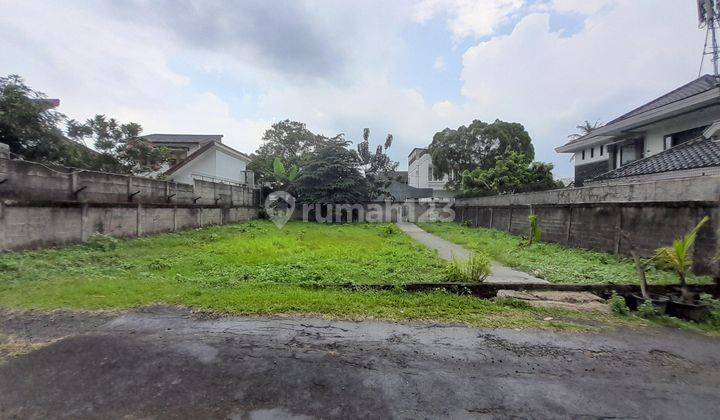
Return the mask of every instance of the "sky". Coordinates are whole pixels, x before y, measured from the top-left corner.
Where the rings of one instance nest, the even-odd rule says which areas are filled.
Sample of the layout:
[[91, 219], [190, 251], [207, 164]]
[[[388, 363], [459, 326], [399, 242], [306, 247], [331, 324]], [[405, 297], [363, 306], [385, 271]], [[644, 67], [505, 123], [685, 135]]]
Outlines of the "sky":
[[[312, 131], [330, 136], [343, 132], [351, 141], [361, 140], [363, 128], [370, 127], [372, 144], [380, 144], [389, 132], [395, 137], [389, 154], [406, 170], [408, 152], [431, 143], [434, 132], [471, 123], [475, 119], [491, 122], [497, 119], [523, 123], [533, 140], [537, 160], [554, 163], [556, 177], [572, 176], [571, 156], [554, 152], [583, 120], [605, 122], [698, 77], [705, 33], [698, 28], [694, 2], [677, 0], [411, 0], [311, 1], [256, 0], [234, 1], [192, 0], [22, 0], [0, 0], [0, 74], [20, 74], [31, 87], [61, 101], [59, 111], [78, 121], [99, 114], [142, 125], [145, 133], [224, 134], [223, 143], [249, 154], [260, 146], [262, 134], [273, 122], [288, 119], [305, 122]], [[706, 60], [702, 73], [712, 71]]]

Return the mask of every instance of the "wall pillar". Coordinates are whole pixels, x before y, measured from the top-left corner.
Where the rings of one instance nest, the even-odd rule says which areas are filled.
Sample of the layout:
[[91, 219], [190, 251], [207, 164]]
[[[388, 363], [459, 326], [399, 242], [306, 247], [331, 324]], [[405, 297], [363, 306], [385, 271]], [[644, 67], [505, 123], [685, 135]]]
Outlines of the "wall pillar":
[[81, 225], [80, 223], [81, 229], [81, 241], [85, 242], [89, 239], [90, 231], [89, 233], [88, 219], [89, 207], [87, 203], [83, 203], [81, 206]]
[[512, 222], [512, 218], [513, 210], [512, 206], [509, 206], [509, 214], [507, 230], [509, 232], [511, 232]]
[[173, 209], [173, 230], [171, 231], [176, 232], [177, 230], [177, 206], [174, 206]]
[[620, 247], [622, 236], [622, 207], [618, 206], [616, 210], [615, 230], [614, 245], [613, 251], [615, 255], [619, 254]]
[[136, 212], [136, 236], [139, 237], [143, 235], [142, 218], [142, 205], [141, 203], [137, 203]]
[[7, 210], [6, 211], [5, 205], [1, 199], [0, 202], [0, 252], [5, 250], [9, 250], [10, 248], [7, 238], [6, 214]]
[[570, 240], [571, 236], [572, 224], [573, 212], [573, 208], [574, 207], [570, 206], [568, 212], [568, 219], [566, 225], [566, 236], [565, 241], [568, 246], [571, 242]]
[[490, 216], [489, 229], [492, 229], [493, 227], [494, 207], [490, 207]]

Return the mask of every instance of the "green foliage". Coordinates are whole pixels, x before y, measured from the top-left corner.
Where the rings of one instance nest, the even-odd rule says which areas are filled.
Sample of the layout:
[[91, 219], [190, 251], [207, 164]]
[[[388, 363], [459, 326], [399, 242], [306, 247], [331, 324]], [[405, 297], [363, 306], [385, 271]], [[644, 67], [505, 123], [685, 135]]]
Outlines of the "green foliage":
[[68, 137], [79, 143], [90, 142], [98, 153], [92, 154], [86, 166], [96, 170], [107, 172], [134, 174], [145, 174], [156, 171], [166, 162], [170, 156], [169, 150], [164, 147], [157, 147], [141, 137], [142, 127], [136, 123], [129, 123], [123, 124], [112, 118], [108, 118], [103, 115], [97, 115], [83, 123], [73, 120], [68, 121]]
[[[432, 157], [433, 165], [438, 172], [445, 174], [453, 173], [458, 175], [478, 168], [487, 169], [494, 167], [497, 159], [511, 152], [516, 152], [525, 156], [531, 161], [534, 157], [534, 151], [529, 134], [520, 123], [510, 123], [498, 120], [491, 123], [475, 120], [468, 126], [462, 126], [455, 130], [447, 128], [435, 134], [428, 150]], [[450, 181], [450, 185], [456, 189], [460, 189], [460, 177], [458, 176]]]
[[299, 167], [308, 154], [314, 151], [317, 146], [329, 140], [324, 136], [310, 132], [304, 123], [289, 120], [285, 120], [273, 124], [264, 134], [262, 138], [263, 143], [254, 154], [252, 162], [248, 165], [248, 169], [256, 173], [259, 181], [273, 182], [278, 180], [274, 178], [275, 160], [278, 159], [292, 167]]
[[533, 242], [539, 242], [541, 239], [541, 231], [539, 227], [537, 215], [532, 214], [528, 217], [530, 225], [530, 229], [529, 242], [531, 246]]
[[83, 167], [83, 162], [88, 156], [88, 151], [72, 141], [65, 138], [61, 130], [58, 126], [65, 119], [64, 115], [54, 110], [52, 105], [43, 93], [35, 91], [26, 85], [23, 79], [16, 75], [10, 75], [6, 77], [0, 77], [0, 142], [8, 144], [11, 153], [19, 155], [28, 160], [40, 161], [70, 166]]
[[472, 253], [467, 260], [454, 260], [448, 263], [445, 270], [445, 280], [454, 282], [481, 283], [490, 275], [490, 259], [485, 253]]
[[707, 294], [702, 294], [700, 297], [700, 303], [705, 304], [709, 306], [711, 311], [706, 323], [712, 327], [720, 328], [720, 299], [714, 299], [711, 295]]
[[110, 251], [116, 249], [118, 243], [117, 239], [109, 235], [96, 232], [90, 236], [86, 244], [87, 247], [93, 249], [101, 251]]
[[318, 146], [314, 153], [309, 154], [303, 164], [303, 170], [298, 178], [296, 190], [299, 202], [306, 203], [363, 203], [369, 201], [372, 196], [373, 190], [371, 183], [363, 175], [360, 170], [360, 161], [356, 152], [347, 148], [351, 142], [338, 138]]
[[641, 318], [650, 319], [654, 318], [659, 315], [657, 310], [655, 306], [650, 300], [646, 300], [638, 306], [637, 311], [637, 315], [641, 317]]
[[[633, 260], [605, 253], [575, 248], [566, 248], [558, 244], [545, 242], [535, 243], [532, 247], [520, 246], [524, 239], [500, 231], [481, 228], [469, 228], [457, 223], [419, 223], [420, 227], [445, 239], [473, 250], [486, 252], [493, 259], [512, 268], [531, 274], [541, 272], [543, 278], [553, 283], [588, 284], [638, 284], [638, 279]], [[673, 273], [657, 269], [653, 266], [648, 268], [647, 273], [648, 280], [654, 284], [672, 284], [676, 282], [676, 277]], [[688, 282], [709, 284], [713, 280], [708, 277], [700, 277], [688, 274]]]
[[357, 152], [360, 163], [360, 169], [369, 183], [371, 189], [370, 193], [371, 197], [378, 197], [385, 194], [385, 189], [391, 184], [391, 174], [396, 170], [398, 163], [393, 161], [386, 153], [388, 148], [392, 145], [393, 138], [392, 134], [388, 134], [383, 145], [378, 145], [374, 153], [370, 152], [370, 144], [369, 142], [370, 130], [366, 127], [363, 131], [363, 141], [357, 144]]
[[465, 171], [462, 176], [462, 196], [477, 196], [505, 194], [532, 191], [536, 191], [559, 188], [560, 184], [553, 180], [552, 171], [553, 165], [533, 161], [526, 155], [514, 151], [497, 158], [494, 166], [487, 168], [479, 167], [471, 171]]
[[628, 315], [630, 311], [626, 303], [625, 298], [615, 293], [611, 297], [608, 302], [613, 313], [621, 315]]
[[393, 224], [385, 224], [381, 229], [381, 234], [387, 237], [397, 235], [402, 233], [400, 229], [396, 226]]
[[[708, 221], [710, 217], [706, 216], [696, 225], [697, 226], [682, 238], [674, 241], [672, 247], [664, 247], [657, 249], [654, 258], [654, 263], [658, 268], [672, 271], [678, 276], [681, 287], [686, 288], [686, 278], [693, 264], [692, 258], [694, 245], [699, 232]], [[683, 296], [685, 300], [689, 299], [689, 294], [683, 289]]]

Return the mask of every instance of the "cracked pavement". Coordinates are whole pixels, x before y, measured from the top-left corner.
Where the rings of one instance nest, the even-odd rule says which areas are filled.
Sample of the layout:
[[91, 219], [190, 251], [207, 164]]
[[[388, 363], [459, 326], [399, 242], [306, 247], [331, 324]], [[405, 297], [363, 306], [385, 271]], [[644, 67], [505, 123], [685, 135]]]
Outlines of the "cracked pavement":
[[0, 344], [26, 344], [18, 353], [0, 355], [0, 418], [293, 418], [510, 418], [601, 418], [716, 418], [720, 393], [720, 338], [667, 329], [626, 330], [589, 334], [480, 329], [454, 326], [343, 321], [294, 317], [216, 317], [177, 308], [156, 307], [123, 313], [4, 312], [0, 324]]

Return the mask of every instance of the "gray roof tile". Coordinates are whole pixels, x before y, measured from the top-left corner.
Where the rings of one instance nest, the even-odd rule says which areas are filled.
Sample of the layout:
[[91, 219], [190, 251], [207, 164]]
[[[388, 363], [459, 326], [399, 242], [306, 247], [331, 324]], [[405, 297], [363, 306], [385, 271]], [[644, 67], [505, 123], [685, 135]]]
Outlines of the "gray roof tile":
[[708, 140], [700, 137], [659, 153], [627, 164], [621, 167], [605, 173], [587, 181], [598, 181], [658, 173], [673, 171], [703, 168], [720, 166], [720, 142], [713, 140]]

